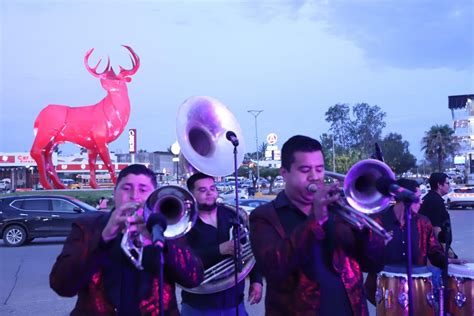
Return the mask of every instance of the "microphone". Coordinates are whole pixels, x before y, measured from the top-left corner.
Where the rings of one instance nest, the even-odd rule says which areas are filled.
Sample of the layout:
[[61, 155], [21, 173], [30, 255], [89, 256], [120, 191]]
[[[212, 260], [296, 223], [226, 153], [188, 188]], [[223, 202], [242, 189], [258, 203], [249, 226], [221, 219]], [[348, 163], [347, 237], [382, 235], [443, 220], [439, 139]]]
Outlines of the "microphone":
[[239, 141], [236, 135], [233, 131], [227, 131], [226, 133], [226, 137], [233, 145], [233, 146], [237, 147], [239, 145]]
[[377, 190], [381, 193], [386, 196], [395, 196], [399, 200], [406, 202], [418, 202], [419, 198], [415, 194], [415, 193], [396, 184], [395, 180], [383, 177], [376, 180], [375, 185]]
[[147, 221], [146, 226], [149, 232], [151, 232], [152, 236], [152, 242], [154, 246], [164, 247], [164, 241], [165, 243], [164, 231], [166, 230], [167, 226], [167, 222], [165, 216], [160, 213], [154, 213], [149, 216], [149, 217]]

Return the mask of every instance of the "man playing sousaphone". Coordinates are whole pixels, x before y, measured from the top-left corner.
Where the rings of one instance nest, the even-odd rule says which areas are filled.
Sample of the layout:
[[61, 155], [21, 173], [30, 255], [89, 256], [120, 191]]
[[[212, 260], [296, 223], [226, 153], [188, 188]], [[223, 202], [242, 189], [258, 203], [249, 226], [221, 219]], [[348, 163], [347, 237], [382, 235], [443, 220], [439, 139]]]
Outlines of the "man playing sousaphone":
[[[114, 192], [115, 207], [110, 213], [98, 212], [89, 216], [80, 217], [72, 226], [72, 230], [65, 243], [62, 251], [52, 269], [50, 276], [50, 287], [61, 296], [70, 297], [77, 295], [79, 299], [70, 315], [125, 315], [129, 316], [148, 315], [157, 315], [160, 308], [159, 283], [160, 258], [158, 249], [152, 245], [151, 235], [144, 223], [143, 206], [157, 185], [155, 174], [143, 165], [134, 164], [127, 167], [120, 172]], [[175, 293], [175, 282], [188, 287], [197, 286], [202, 280], [203, 275], [202, 264], [186, 245], [184, 240], [167, 240], [164, 246], [163, 309], [166, 315], [179, 315]], [[144, 243], [142, 260], [140, 264], [143, 270], [138, 269], [136, 263], [132, 263], [121, 247], [122, 236], [125, 228], [139, 233]]]
[[[187, 181], [187, 187], [194, 196], [198, 206], [199, 215], [195, 225], [186, 236], [191, 247], [202, 260], [205, 269], [214, 266], [226, 258], [234, 257], [234, 241], [230, 239], [230, 229], [237, 213], [228, 207], [216, 204], [218, 194], [213, 177], [199, 172], [191, 176]], [[183, 288], [182, 295], [183, 302], [181, 314], [185, 316], [193, 315], [220, 316], [235, 316], [237, 305], [239, 315], [247, 315], [243, 301], [244, 297], [245, 279], [240, 282], [225, 290], [209, 294], [192, 293]], [[250, 273], [250, 286], [248, 300], [251, 304], [257, 304], [262, 298], [262, 279], [254, 267]]]

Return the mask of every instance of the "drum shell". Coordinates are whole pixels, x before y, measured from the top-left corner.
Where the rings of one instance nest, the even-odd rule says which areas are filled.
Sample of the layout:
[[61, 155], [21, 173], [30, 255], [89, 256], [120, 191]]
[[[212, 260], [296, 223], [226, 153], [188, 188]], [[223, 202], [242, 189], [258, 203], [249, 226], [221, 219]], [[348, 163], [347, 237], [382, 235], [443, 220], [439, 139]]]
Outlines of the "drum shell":
[[[376, 298], [376, 311], [377, 315], [394, 316], [408, 315], [408, 308], [403, 308], [399, 303], [398, 296], [404, 292], [408, 295], [407, 275], [405, 273], [397, 272], [389, 272], [390, 268], [381, 272], [377, 276], [377, 291], [382, 291], [382, 298], [380, 299]], [[426, 268], [426, 272], [424, 269], [417, 273], [415, 272], [412, 273], [413, 285], [413, 291], [414, 315], [418, 315], [435, 316], [434, 298], [431, 304], [428, 300], [427, 295], [433, 296], [432, 274]]]
[[[448, 298], [447, 311], [454, 316], [470, 316], [474, 315], [474, 263], [470, 263], [463, 265], [456, 265], [450, 264], [448, 268], [448, 273], [447, 292]], [[460, 308], [456, 303], [456, 293], [460, 293], [466, 297], [465, 303]]]

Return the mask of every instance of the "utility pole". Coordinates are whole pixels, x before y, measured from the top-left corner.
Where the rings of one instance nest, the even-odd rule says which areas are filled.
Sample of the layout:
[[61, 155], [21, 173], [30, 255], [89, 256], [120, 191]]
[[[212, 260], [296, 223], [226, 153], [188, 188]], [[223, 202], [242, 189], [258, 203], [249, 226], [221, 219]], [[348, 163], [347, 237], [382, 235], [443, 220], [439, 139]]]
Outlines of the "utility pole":
[[334, 138], [334, 134], [332, 134], [332, 156], [333, 168], [333, 172], [336, 172], [335, 161], [335, 149]]
[[258, 137], [257, 122], [257, 118], [260, 113], [264, 111], [262, 110], [248, 110], [249, 113], [254, 116], [255, 122], [255, 130], [256, 146], [257, 164], [257, 181], [256, 185], [257, 187], [257, 191], [260, 191], [258, 184], [259, 176], [260, 178], [259, 169], [259, 160], [258, 141]]

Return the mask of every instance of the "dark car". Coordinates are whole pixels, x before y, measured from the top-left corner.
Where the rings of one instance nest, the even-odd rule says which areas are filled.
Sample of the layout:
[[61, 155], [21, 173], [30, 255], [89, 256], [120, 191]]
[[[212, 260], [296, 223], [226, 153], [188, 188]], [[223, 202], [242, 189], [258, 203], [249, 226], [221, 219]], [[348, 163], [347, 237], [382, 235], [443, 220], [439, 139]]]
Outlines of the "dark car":
[[68, 196], [50, 195], [25, 195], [21, 196], [12, 196], [0, 198], [0, 233], [3, 238], [4, 242], [7, 246], [21, 246], [26, 242], [30, 242], [37, 237], [63, 237], [68, 235], [71, 229], [72, 222], [79, 216], [86, 213], [97, 212], [95, 208], [77, 199]]

